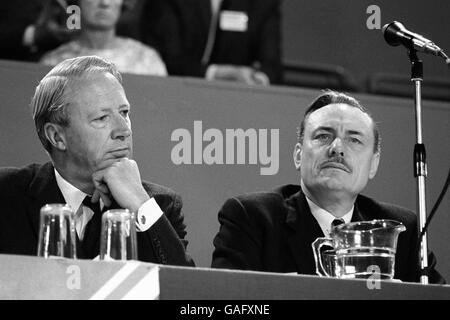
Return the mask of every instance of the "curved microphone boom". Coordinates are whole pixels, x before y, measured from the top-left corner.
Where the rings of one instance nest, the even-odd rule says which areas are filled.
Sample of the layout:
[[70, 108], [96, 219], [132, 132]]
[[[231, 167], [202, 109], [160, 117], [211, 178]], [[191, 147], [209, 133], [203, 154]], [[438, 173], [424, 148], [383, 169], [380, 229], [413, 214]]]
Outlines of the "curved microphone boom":
[[383, 26], [382, 32], [387, 43], [392, 46], [397, 46], [401, 44], [407, 48], [439, 56], [445, 59], [447, 64], [450, 64], [450, 60], [443, 50], [435, 44], [430, 40], [424, 37], [419, 34], [407, 30], [403, 24], [396, 21], [390, 23]]

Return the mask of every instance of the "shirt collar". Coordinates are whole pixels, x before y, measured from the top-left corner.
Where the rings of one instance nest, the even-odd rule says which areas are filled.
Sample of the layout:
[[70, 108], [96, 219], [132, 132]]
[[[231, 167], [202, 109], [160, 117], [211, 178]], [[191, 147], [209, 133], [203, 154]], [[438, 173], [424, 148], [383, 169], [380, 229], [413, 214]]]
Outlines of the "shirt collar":
[[[330, 232], [331, 226], [332, 221], [337, 218], [329, 212], [323, 209], [317, 205], [305, 195], [307, 201], [312, 214], [319, 224], [325, 236], [328, 237], [330, 236]], [[345, 223], [349, 223], [351, 221], [354, 209], [354, 204], [349, 211], [345, 215], [341, 217]]]
[[77, 213], [79, 208], [87, 194], [77, 188], [70, 183], [62, 177], [56, 169], [54, 169], [56, 181], [59, 188], [67, 204]]

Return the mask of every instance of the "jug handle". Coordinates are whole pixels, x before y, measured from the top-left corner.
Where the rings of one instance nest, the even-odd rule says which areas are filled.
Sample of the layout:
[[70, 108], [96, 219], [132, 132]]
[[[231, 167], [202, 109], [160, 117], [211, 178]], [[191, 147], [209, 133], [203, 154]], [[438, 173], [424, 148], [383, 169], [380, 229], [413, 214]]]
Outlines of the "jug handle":
[[332, 276], [328, 274], [323, 266], [322, 259], [320, 252], [320, 250], [323, 245], [327, 245], [331, 247], [333, 247], [333, 243], [331, 238], [318, 237], [312, 244], [312, 248], [314, 256], [316, 268], [316, 271], [317, 275], [321, 276], [332, 277]]

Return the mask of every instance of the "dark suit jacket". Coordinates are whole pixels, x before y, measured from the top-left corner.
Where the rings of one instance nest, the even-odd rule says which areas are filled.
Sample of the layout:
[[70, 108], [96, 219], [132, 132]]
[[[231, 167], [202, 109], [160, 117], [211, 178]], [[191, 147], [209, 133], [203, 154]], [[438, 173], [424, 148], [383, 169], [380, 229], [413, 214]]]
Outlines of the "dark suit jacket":
[[43, 6], [43, 1], [37, 1], [19, 0], [17, 1], [7, 1], [0, 7], [0, 41], [2, 49], [0, 52], [0, 59], [23, 60], [37, 60], [23, 44], [24, 33], [27, 27], [36, 21]]
[[[287, 185], [270, 192], [248, 194], [227, 200], [219, 212], [220, 229], [214, 240], [215, 249], [213, 253], [212, 267], [273, 272], [296, 272], [302, 274], [315, 274], [315, 264], [311, 244], [317, 237], [325, 237], [318, 223], [312, 214], [306, 199], [299, 186]], [[416, 217], [414, 213], [406, 209], [388, 204], [377, 202], [367, 197], [359, 195], [355, 203], [352, 221], [360, 221], [376, 219], [390, 219], [400, 221], [406, 226], [406, 230], [400, 234], [397, 245], [395, 265], [395, 278], [404, 281], [414, 282], [419, 281], [418, 266], [418, 259], [416, 253], [417, 230]], [[431, 271], [429, 277], [430, 283], [444, 283], [443, 279], [434, 268], [435, 262], [434, 256], [430, 254], [429, 263]]]
[[[42, 165], [34, 164], [21, 168], [0, 168], [0, 253], [7, 254], [36, 255], [37, 251], [39, 228], [39, 213], [42, 206], [48, 203], [65, 203], [63, 196], [57, 185], [52, 164], [48, 163]], [[150, 197], [154, 197], [164, 214], [147, 232], [137, 232], [138, 252], [138, 259], [142, 261], [164, 264], [193, 266], [194, 264], [191, 258], [186, 254], [185, 249], [187, 242], [184, 238], [186, 233], [181, 210], [182, 204], [180, 196], [165, 187], [150, 183], [143, 183], [144, 186]]]
[[[39, 31], [35, 33], [34, 44], [34, 50], [23, 45], [23, 39], [26, 28], [31, 25], [35, 26], [46, 7], [52, 8], [51, 11], [55, 20], [59, 25], [66, 26], [66, 21], [69, 16], [64, 9], [60, 8], [56, 1], [38, 0], [28, 1], [30, 0], [16, 0], [14, 1], [5, 1], [0, 8], [0, 42], [2, 50], [0, 50], [0, 59], [35, 61], [39, 61], [40, 57], [46, 52], [54, 49], [61, 45], [64, 40], [59, 36], [42, 27]], [[77, 34], [74, 30], [73, 35]]]
[[252, 66], [257, 61], [260, 65], [260, 70], [267, 74], [272, 83], [280, 83], [282, 78], [281, 61], [280, 0], [223, 0], [221, 10], [227, 10], [245, 12], [249, 18], [247, 32], [224, 31], [217, 28], [216, 33], [216, 39], [209, 63], [205, 65], [200, 63], [206, 46], [211, 18], [211, 9], [210, 0], [151, 0], [145, 5], [142, 20], [142, 37], [145, 42], [158, 50], [167, 66], [169, 74], [176, 75], [203, 77], [209, 64], [228, 64]]

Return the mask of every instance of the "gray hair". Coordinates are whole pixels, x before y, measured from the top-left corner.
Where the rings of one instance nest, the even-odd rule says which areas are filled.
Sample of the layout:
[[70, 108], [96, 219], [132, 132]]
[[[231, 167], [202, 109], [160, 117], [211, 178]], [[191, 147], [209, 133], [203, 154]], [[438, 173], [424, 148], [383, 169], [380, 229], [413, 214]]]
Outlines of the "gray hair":
[[111, 73], [122, 85], [122, 79], [121, 75], [114, 64], [102, 58], [95, 56], [83, 56], [75, 58], [64, 60], [53, 68], [40, 82], [36, 89], [33, 97], [31, 103], [32, 114], [38, 136], [45, 149], [51, 153], [51, 145], [47, 139], [44, 130], [45, 123], [54, 123], [63, 126], [69, 126], [68, 107], [69, 103], [66, 99], [65, 94], [67, 90], [73, 82], [88, 75], [102, 73]]

